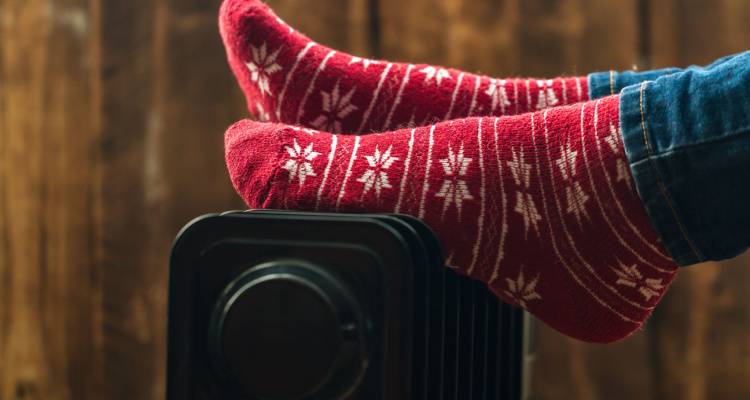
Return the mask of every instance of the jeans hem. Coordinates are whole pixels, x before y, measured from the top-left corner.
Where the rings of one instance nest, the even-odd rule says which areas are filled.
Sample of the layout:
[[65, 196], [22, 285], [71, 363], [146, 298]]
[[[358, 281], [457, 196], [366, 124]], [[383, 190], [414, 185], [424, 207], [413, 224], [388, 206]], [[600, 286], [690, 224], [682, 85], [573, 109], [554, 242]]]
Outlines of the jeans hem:
[[592, 73], [587, 76], [589, 92], [589, 99], [597, 99], [616, 94], [614, 85], [616, 72], [614, 71], [607, 71], [603, 72], [598, 72]]
[[650, 136], [648, 116], [650, 107], [647, 96], [648, 82], [644, 82], [639, 85], [627, 86], [620, 94], [620, 123], [625, 151], [638, 193], [649, 217], [664, 246], [678, 265], [685, 266], [702, 262], [704, 258], [694, 244], [685, 228], [682, 217], [677, 210], [668, 189], [663, 172], [659, 170], [652, 145], [653, 140]]

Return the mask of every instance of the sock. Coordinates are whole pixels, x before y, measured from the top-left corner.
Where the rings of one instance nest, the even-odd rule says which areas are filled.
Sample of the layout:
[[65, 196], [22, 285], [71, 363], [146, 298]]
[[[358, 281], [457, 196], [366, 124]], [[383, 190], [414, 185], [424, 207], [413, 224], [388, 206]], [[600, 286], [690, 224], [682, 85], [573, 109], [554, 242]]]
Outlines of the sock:
[[361, 133], [424, 125], [434, 122], [469, 116], [494, 116], [511, 115], [588, 100], [587, 77], [546, 79], [496, 79], [437, 66], [406, 64], [366, 59], [339, 52], [316, 43], [287, 25], [259, 0], [225, 0], [220, 11], [220, 27], [230, 65], [246, 97], [251, 114], [261, 120], [270, 120], [335, 132]]
[[447, 266], [486, 283], [504, 301], [525, 308], [550, 326], [576, 339], [606, 343], [627, 336], [640, 327], [664, 293], [676, 272], [676, 265], [661, 246], [635, 190], [618, 129], [618, 95], [603, 99], [516, 116], [460, 119], [429, 126], [367, 135], [338, 135], [279, 124], [242, 121], [229, 128], [225, 138], [226, 159], [234, 187], [251, 208], [265, 208], [354, 212], [408, 213], [423, 220], [436, 231], [444, 247]]

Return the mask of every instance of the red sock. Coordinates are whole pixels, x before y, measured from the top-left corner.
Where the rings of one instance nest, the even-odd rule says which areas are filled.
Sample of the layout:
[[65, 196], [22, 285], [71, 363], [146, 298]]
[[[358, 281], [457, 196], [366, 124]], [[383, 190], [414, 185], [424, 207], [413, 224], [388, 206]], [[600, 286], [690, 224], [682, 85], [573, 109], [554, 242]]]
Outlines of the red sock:
[[357, 136], [329, 134], [276, 124], [242, 121], [229, 128], [225, 139], [227, 164], [235, 187], [251, 208], [260, 208], [360, 212], [394, 212], [414, 215], [426, 221], [437, 233], [443, 243], [449, 267], [487, 283], [501, 299], [524, 308], [559, 331], [584, 341], [607, 342], [625, 337], [641, 326], [670, 283], [678, 267], [662, 248], [634, 188], [618, 130], [618, 96], [514, 117], [461, 119], [420, 128]]
[[544, 80], [530, 79], [496, 79], [435, 66], [406, 64], [364, 59], [335, 51], [315, 43], [283, 22], [263, 3], [257, 0], [225, 0], [221, 8], [220, 25], [230, 65], [246, 96], [250, 112], [259, 119], [312, 127], [332, 132], [363, 133], [419, 125], [468, 116], [493, 116], [512, 115], [588, 100], [588, 90], [586, 77]]

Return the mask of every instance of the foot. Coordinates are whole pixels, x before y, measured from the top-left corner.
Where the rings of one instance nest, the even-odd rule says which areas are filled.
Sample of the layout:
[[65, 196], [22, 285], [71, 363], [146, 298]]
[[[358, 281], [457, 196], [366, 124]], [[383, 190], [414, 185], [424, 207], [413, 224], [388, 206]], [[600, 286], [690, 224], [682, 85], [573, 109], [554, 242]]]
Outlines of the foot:
[[554, 328], [573, 337], [592, 342], [608, 342], [628, 336], [642, 325], [674, 277], [677, 267], [661, 246], [633, 186], [618, 127], [618, 96], [600, 100], [511, 117], [467, 118], [425, 127], [358, 136], [332, 134], [278, 124], [241, 121], [230, 128], [225, 136], [226, 158], [233, 184], [250, 207], [305, 210], [406, 213], [425, 220], [437, 233], [445, 249], [447, 266], [486, 283], [502, 300], [524, 308]]
[[547, 79], [497, 79], [437, 66], [406, 64], [366, 59], [336, 51], [316, 43], [287, 25], [259, 0], [225, 0], [220, 11], [220, 27], [230, 65], [245, 94], [250, 112], [258, 119], [311, 127], [332, 132], [364, 133], [418, 125], [468, 116], [494, 116], [511, 115], [588, 100], [588, 90], [586, 77]]

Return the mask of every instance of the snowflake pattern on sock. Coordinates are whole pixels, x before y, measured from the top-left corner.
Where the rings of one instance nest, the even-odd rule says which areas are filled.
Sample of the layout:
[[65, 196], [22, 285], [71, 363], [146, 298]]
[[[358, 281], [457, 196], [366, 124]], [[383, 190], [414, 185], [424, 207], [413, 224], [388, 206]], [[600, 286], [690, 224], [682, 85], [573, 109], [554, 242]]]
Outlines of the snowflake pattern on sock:
[[272, 95], [269, 82], [270, 77], [277, 72], [281, 71], [281, 66], [276, 61], [281, 49], [277, 49], [272, 53], [267, 53], [267, 45], [264, 41], [259, 48], [250, 46], [252, 56], [250, 61], [245, 64], [250, 72], [252, 81], [256, 82], [261, 96], [265, 94]]
[[399, 161], [399, 158], [391, 156], [392, 146], [389, 146], [387, 150], [381, 153], [377, 145], [373, 154], [365, 156], [369, 168], [367, 168], [362, 176], [356, 180], [364, 184], [363, 196], [367, 194], [370, 190], [374, 188], [377, 197], [380, 197], [381, 190], [386, 189], [392, 189], [393, 187], [390, 183], [387, 170], [394, 162]]
[[542, 298], [536, 291], [537, 283], [539, 279], [539, 275], [527, 282], [524, 278], [523, 271], [522, 266], [517, 279], [505, 278], [508, 285], [504, 292], [507, 297], [512, 299], [523, 308], [527, 308], [527, 302], [535, 300], [541, 300]]
[[292, 146], [286, 146], [284, 147], [287, 152], [289, 157], [281, 167], [289, 172], [289, 181], [291, 182], [296, 179], [299, 181], [300, 189], [304, 185], [305, 181], [308, 176], [317, 176], [314, 171], [312, 164], [312, 162], [320, 153], [313, 151], [313, 144], [309, 143], [303, 150], [295, 139], [292, 144]]
[[474, 199], [470, 192], [466, 181], [460, 178], [465, 176], [472, 159], [464, 156], [464, 147], [462, 142], [457, 153], [455, 153], [449, 144], [447, 157], [439, 160], [444, 170], [445, 178], [435, 196], [444, 199], [442, 211], [443, 216], [451, 204], [455, 204], [458, 214], [458, 220], [460, 221], [462, 205], [465, 201]]
[[318, 116], [315, 120], [311, 121], [311, 125], [319, 129], [330, 132], [337, 133], [341, 132], [341, 121], [354, 111], [358, 108], [351, 104], [351, 100], [357, 88], [353, 86], [349, 92], [341, 96], [339, 88], [339, 83], [338, 81], [331, 92], [320, 91], [322, 102], [322, 114]]

